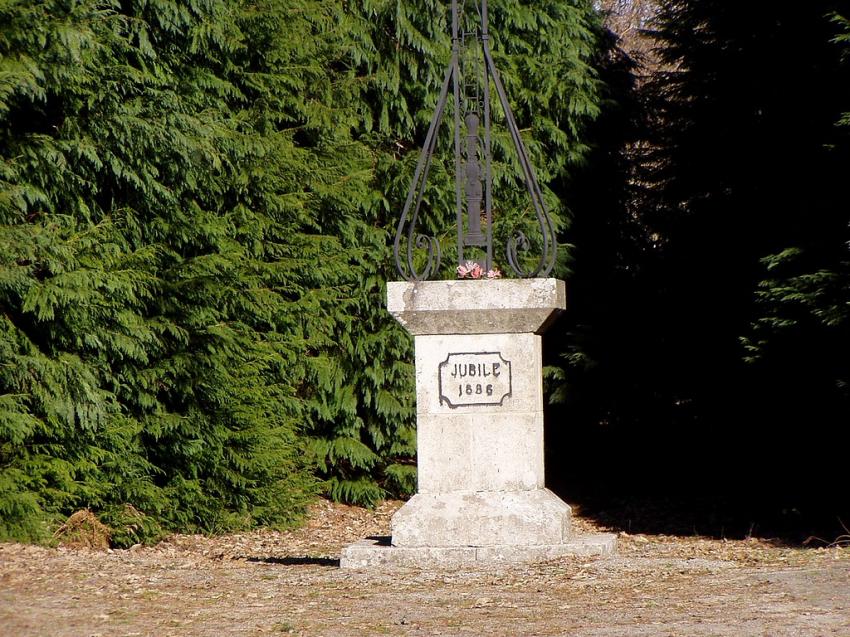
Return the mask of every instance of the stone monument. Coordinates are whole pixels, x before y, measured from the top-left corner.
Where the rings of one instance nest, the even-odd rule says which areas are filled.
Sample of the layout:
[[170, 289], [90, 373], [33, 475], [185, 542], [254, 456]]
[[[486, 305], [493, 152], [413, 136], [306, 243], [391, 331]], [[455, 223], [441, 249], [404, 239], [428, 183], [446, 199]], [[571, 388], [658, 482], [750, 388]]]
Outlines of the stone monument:
[[[613, 552], [616, 539], [611, 533], [580, 537], [572, 534], [570, 507], [545, 487], [541, 335], [555, 316], [566, 308], [564, 282], [548, 277], [556, 261], [555, 232], [489, 49], [486, 0], [476, 4], [472, 19], [452, 0], [452, 57], [398, 228], [393, 252], [403, 281], [387, 283], [387, 310], [414, 336], [416, 377], [418, 492], [393, 517], [390, 543], [370, 538], [345, 548], [340, 561], [343, 568], [371, 568], [383, 566], [454, 567], [479, 563], [540, 561], [570, 554], [601, 555]], [[491, 82], [501, 104], [538, 224], [535, 242], [524, 229], [517, 229], [506, 244], [506, 261], [518, 279], [503, 279], [493, 265], [492, 183], [490, 137]], [[438, 127], [454, 85], [458, 280], [426, 280], [440, 270], [440, 246], [436, 239], [415, 232]], [[478, 69], [476, 77], [461, 77], [461, 69]], [[535, 243], [540, 257], [524, 256]]]

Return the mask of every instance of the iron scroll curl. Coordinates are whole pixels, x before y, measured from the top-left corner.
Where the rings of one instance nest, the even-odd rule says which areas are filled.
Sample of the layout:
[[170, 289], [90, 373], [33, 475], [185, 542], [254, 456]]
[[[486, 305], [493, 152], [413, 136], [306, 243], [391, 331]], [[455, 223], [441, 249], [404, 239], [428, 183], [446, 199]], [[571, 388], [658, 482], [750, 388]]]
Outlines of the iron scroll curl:
[[[486, 256], [479, 264], [485, 273], [492, 269], [492, 216], [491, 81], [501, 106], [512, 143], [516, 151], [523, 179], [530, 198], [541, 237], [540, 254], [530, 268], [523, 265], [529, 261], [521, 257], [521, 253], [530, 253], [534, 244], [523, 230], [512, 232], [505, 246], [505, 256], [510, 269], [517, 277], [528, 278], [549, 275], [555, 266], [557, 255], [556, 229], [543, 199], [543, 195], [491, 53], [489, 43], [487, 0], [476, 3], [477, 24], [470, 25], [464, 12], [466, 0], [459, 6], [458, 0], [452, 0], [452, 59], [446, 71], [440, 94], [412, 180], [395, 236], [393, 253], [399, 275], [410, 281], [427, 280], [439, 272], [442, 257], [439, 239], [416, 230], [439, 129], [448, 101], [449, 91], [453, 86], [455, 174], [458, 267], [466, 264], [465, 247], [480, 249]], [[467, 39], [475, 39], [476, 56], [480, 63], [469, 63], [471, 48], [467, 46]], [[464, 192], [466, 195], [468, 230], [464, 231]], [[486, 225], [481, 233], [479, 217], [483, 212]], [[464, 126], [467, 134], [465, 146], [460, 145]], [[483, 140], [476, 133], [483, 119]], [[424, 251], [424, 261], [417, 257], [417, 251]], [[479, 166], [482, 158], [484, 162], [483, 176]]]
[[[434, 116], [431, 121], [424, 145], [420, 155], [397, 228], [393, 251], [397, 270], [404, 279], [411, 281], [427, 280], [439, 270], [441, 259], [441, 248], [437, 238], [423, 233], [417, 233], [416, 228], [428, 175], [437, 139], [437, 130], [445, 109], [450, 84], [454, 74], [453, 65], [447, 70]], [[415, 264], [414, 247], [427, 251], [424, 269], [418, 271]], [[406, 236], [406, 249], [402, 258], [401, 241]]]

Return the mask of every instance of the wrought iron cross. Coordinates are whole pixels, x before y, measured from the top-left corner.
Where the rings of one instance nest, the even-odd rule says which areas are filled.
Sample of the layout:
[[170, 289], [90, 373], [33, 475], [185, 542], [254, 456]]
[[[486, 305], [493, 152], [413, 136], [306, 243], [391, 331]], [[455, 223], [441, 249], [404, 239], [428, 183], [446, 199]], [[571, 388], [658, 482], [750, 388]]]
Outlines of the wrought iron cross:
[[[554, 225], [544, 203], [542, 194], [490, 51], [487, 0], [469, 0], [474, 7], [473, 17], [467, 10], [467, 0], [452, 0], [452, 54], [439, 97], [413, 177], [394, 241], [394, 254], [399, 275], [408, 280], [425, 280], [435, 275], [440, 268], [441, 252], [438, 238], [415, 231], [437, 139], [437, 132], [447, 106], [450, 89], [453, 95], [455, 179], [458, 266], [474, 260], [485, 273], [493, 269], [492, 151], [491, 144], [491, 84], [503, 109], [506, 125], [518, 156], [524, 182], [530, 196], [542, 237], [541, 253], [534, 266], [526, 269], [521, 264], [518, 252], [531, 250], [532, 243], [522, 231], [515, 232], [506, 243], [505, 254], [510, 269], [519, 277], [547, 276], [554, 267], [557, 247]], [[417, 270], [415, 259], [416, 250], [425, 250], [424, 266]], [[483, 253], [483, 258], [469, 259], [467, 253]]]

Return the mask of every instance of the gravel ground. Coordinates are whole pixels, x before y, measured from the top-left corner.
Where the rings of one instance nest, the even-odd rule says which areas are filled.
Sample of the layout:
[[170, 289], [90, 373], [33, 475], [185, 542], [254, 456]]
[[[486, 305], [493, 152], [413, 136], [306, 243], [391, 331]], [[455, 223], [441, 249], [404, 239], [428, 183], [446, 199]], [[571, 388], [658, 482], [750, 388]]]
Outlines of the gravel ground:
[[[111, 551], [0, 544], [0, 636], [43, 637], [294, 635], [336, 637], [380, 635], [434, 636], [652, 636], [850, 636], [850, 548], [795, 548], [760, 540], [727, 541], [697, 537], [621, 535], [617, 556], [603, 559], [562, 559], [538, 565], [475, 571], [369, 573], [339, 570], [340, 548], [367, 535], [388, 535], [389, 519], [400, 503], [389, 501], [373, 512], [322, 502], [313, 507], [308, 525], [290, 533], [265, 531], [221, 537], [175, 536], [155, 546]], [[579, 532], [604, 531], [588, 519], [574, 518]]]

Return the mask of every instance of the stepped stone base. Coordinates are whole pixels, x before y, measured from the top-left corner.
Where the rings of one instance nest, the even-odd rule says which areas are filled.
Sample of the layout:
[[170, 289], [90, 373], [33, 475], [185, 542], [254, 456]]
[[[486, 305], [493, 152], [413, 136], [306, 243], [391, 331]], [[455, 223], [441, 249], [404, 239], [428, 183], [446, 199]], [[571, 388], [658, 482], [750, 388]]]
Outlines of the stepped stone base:
[[535, 489], [527, 491], [490, 492], [418, 493], [392, 516], [392, 538], [370, 538], [349, 546], [342, 551], [341, 568], [414, 568], [447, 569], [545, 561], [565, 556], [593, 557], [613, 554], [617, 538], [612, 534], [573, 536], [570, 527], [571, 510], [569, 506], [547, 489]]
[[494, 491], [438, 493], [420, 493], [414, 496], [392, 517], [392, 545], [398, 547], [475, 547], [528, 545], [537, 546], [558, 545], [570, 539], [571, 508], [546, 488], [520, 491]]
[[517, 545], [485, 546], [402, 547], [389, 545], [389, 538], [370, 538], [347, 547], [342, 551], [340, 567], [350, 569], [389, 570], [397, 568], [444, 569], [471, 568], [546, 561], [566, 556], [591, 557], [612, 555], [617, 547], [615, 534], [595, 534], [573, 537], [570, 541], [558, 544], [531, 546]]
[[586, 557], [612, 554], [617, 540], [611, 533], [575, 537], [571, 532], [571, 508], [545, 487], [541, 333], [565, 306], [565, 282], [554, 279], [498, 280], [486, 281], [387, 282], [387, 310], [414, 336], [416, 380], [418, 493], [392, 517], [392, 538], [371, 538], [348, 547], [342, 552], [341, 567], [366, 569], [404, 567], [435, 569], [464, 568], [543, 561], [571, 555]]

